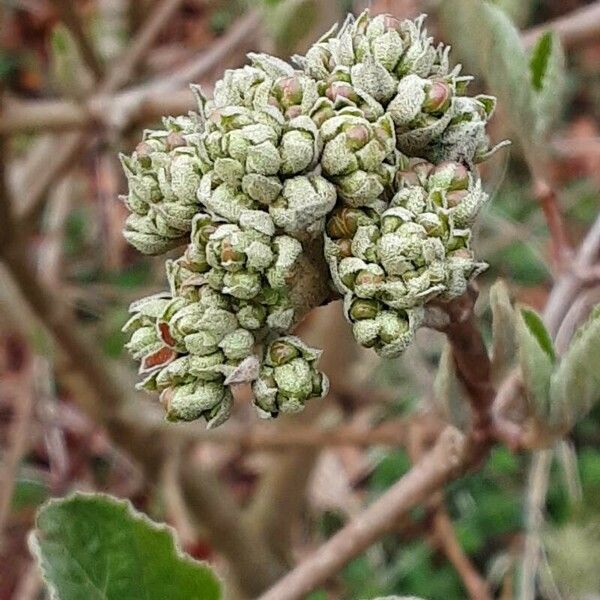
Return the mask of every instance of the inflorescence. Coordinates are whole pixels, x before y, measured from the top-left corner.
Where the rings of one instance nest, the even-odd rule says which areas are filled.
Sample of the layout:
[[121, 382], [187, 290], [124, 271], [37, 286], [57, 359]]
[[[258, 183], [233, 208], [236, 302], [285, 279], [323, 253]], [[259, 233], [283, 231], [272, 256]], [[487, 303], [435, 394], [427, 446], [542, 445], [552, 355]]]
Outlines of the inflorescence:
[[292, 58], [296, 66], [266, 54], [249, 54], [251, 65], [225, 72], [209, 101], [195, 85], [199, 111], [185, 116], [165, 118], [163, 130], [147, 131], [132, 156], [121, 158], [130, 187], [124, 201], [131, 212], [123, 234], [140, 252], [155, 255], [186, 245], [181, 257], [165, 262], [170, 291], [134, 302], [125, 330], [132, 335], [127, 346], [133, 357], [141, 362], [142, 388], [159, 393], [169, 419], [190, 421], [203, 417], [212, 428], [229, 418], [233, 402], [230, 385], [252, 381], [256, 408], [263, 418], [302, 410], [307, 400], [327, 394], [327, 378], [315, 367], [321, 353], [290, 334], [295, 326], [311, 309], [339, 296], [356, 341], [386, 357], [396, 357], [410, 344], [431, 300], [447, 301], [464, 293], [470, 280], [485, 268], [471, 250], [472, 225], [486, 200], [475, 165], [494, 153], [484, 129], [496, 106], [494, 97], [465, 95], [470, 77], [460, 75], [460, 67], [450, 69], [447, 46], [434, 45], [423, 26], [423, 17], [413, 21], [365, 12], [358, 18], [349, 17], [340, 29], [333, 28], [304, 55]]

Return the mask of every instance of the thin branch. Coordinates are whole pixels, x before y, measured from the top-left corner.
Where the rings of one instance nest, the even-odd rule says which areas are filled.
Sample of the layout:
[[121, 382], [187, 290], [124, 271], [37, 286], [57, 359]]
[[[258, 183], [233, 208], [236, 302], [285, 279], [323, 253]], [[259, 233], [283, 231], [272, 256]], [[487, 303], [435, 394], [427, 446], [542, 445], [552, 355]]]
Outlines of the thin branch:
[[189, 458], [182, 462], [182, 479], [183, 493], [191, 512], [205, 527], [209, 542], [230, 559], [235, 558], [232, 565], [240, 586], [253, 599], [282, 575], [282, 564], [273, 557], [261, 538], [251, 533], [242, 520], [242, 516], [230, 493], [222, 493], [222, 487], [213, 472], [204, 471], [200, 474]]
[[127, 124], [137, 125], [153, 121], [165, 114], [181, 114], [196, 108], [196, 103], [187, 86], [191, 82], [205, 79], [218, 64], [232, 64], [232, 58], [250, 49], [255, 40], [261, 17], [257, 11], [251, 11], [230, 28], [227, 33], [206, 51], [183, 65], [168, 77], [161, 77], [113, 95], [106, 92], [92, 96], [86, 103], [82, 104], [62, 100], [8, 101], [0, 118], [0, 133], [12, 133], [25, 130], [65, 130], [89, 127], [97, 123], [114, 122], [114, 114], [121, 114], [125, 109], [128, 119]]
[[549, 449], [536, 452], [533, 456], [529, 474], [526, 511], [526, 527], [527, 531], [520, 578], [520, 591], [518, 596], [520, 600], [534, 600], [536, 596], [536, 587], [537, 575], [541, 551], [541, 543], [540, 536], [544, 521], [544, 511], [553, 452]]
[[15, 211], [21, 222], [31, 225], [37, 211], [40, 205], [56, 181], [72, 168], [88, 138], [87, 134], [81, 133], [73, 133], [62, 137], [61, 142], [48, 157], [44, 169], [40, 171], [36, 167], [36, 173], [26, 178], [27, 186], [23, 193], [19, 197], [19, 202], [15, 207]]
[[2, 469], [0, 473], [0, 541], [2, 538], [2, 533], [10, 512], [11, 503], [19, 466], [28, 446], [28, 435], [32, 413], [34, 395], [28, 380], [29, 370], [24, 368], [17, 376], [21, 380], [20, 385], [16, 387], [13, 397], [14, 417], [6, 452], [4, 453]]
[[162, 29], [181, 4], [183, 0], [162, 0], [152, 11], [123, 56], [118, 58], [110, 67], [108, 76], [100, 87], [100, 93], [106, 93], [110, 94], [127, 82]]
[[[145, 24], [136, 36], [115, 67], [111, 68], [105, 80], [99, 84], [98, 92], [100, 96], [113, 94], [132, 74], [138, 64], [143, 58], [145, 52], [152, 43], [173, 11], [179, 6], [181, 0], [163, 0], [150, 16]], [[58, 146], [57, 151], [52, 160], [51, 166], [44, 170], [42, 176], [33, 172], [28, 180], [35, 182], [28, 190], [22, 201], [26, 208], [22, 212], [22, 220], [26, 222], [33, 218], [38, 207], [46, 195], [49, 189], [68, 169], [73, 167], [78, 157], [86, 147], [88, 140], [88, 132], [79, 132]]]
[[441, 503], [435, 511], [433, 518], [432, 526], [434, 534], [438, 541], [442, 550], [459, 575], [468, 593], [471, 600], [491, 600], [491, 596], [487, 582], [478, 572], [462, 548], [457, 538], [452, 522], [445, 506]]
[[[23, 131], [65, 131], [92, 127], [102, 122], [106, 114], [113, 112], [128, 99], [131, 92], [127, 90], [111, 96], [93, 97], [84, 104], [67, 100], [45, 100], [25, 101], [7, 100], [0, 118], [0, 134], [8, 134]], [[138, 126], [155, 121], [165, 114], [184, 114], [198, 106], [190, 89], [182, 89], [165, 95], [161, 94], [149, 95], [140, 102], [132, 116], [129, 126]]]
[[471, 406], [473, 419], [472, 426], [472, 436], [480, 443], [486, 443], [491, 431], [492, 420], [491, 411], [495, 396], [495, 392], [491, 377], [491, 362], [474, 312], [474, 308], [477, 292], [471, 287], [464, 295], [448, 303], [440, 303], [436, 305], [447, 314], [448, 320], [436, 328], [445, 333], [452, 348], [457, 374], [468, 394]]
[[596, 39], [600, 31], [600, 3], [598, 1], [583, 7], [557, 19], [537, 26], [525, 32], [522, 37], [524, 45], [529, 48], [533, 46], [540, 36], [545, 32], [549, 30], [555, 31], [559, 36], [562, 42], [565, 47], [575, 47]]
[[89, 42], [75, 7], [75, 3], [70, 0], [52, 0], [52, 1], [59, 13], [63, 22], [67, 26], [74, 38], [78, 46], [82, 58], [96, 80], [100, 80], [103, 74], [103, 67], [93, 47]]
[[[445, 505], [443, 490], [439, 490], [429, 498], [426, 506], [429, 514], [431, 514], [430, 527], [437, 545], [455, 569], [462, 580], [464, 586], [472, 600], [491, 600], [491, 596], [487, 582], [477, 571], [458, 541], [452, 522]], [[417, 422], [409, 431], [407, 450], [413, 464], [417, 462], [431, 445], [437, 435], [432, 432], [428, 427], [424, 427]]]
[[324, 583], [350, 561], [387, 533], [395, 529], [399, 519], [414, 507], [423, 502], [434, 492], [450, 481], [459, 477], [471, 463], [472, 459], [466, 440], [456, 429], [450, 427], [443, 431], [433, 449], [381, 497], [325, 543], [308, 558], [289, 573], [267, 592], [261, 596], [259, 600], [299, 600]]
[[543, 178], [536, 175], [534, 170], [534, 196], [541, 207], [547, 223], [550, 234], [552, 246], [552, 252], [554, 263], [560, 267], [570, 258], [572, 253], [570, 243], [566, 232], [566, 228], [559, 204], [555, 189]]

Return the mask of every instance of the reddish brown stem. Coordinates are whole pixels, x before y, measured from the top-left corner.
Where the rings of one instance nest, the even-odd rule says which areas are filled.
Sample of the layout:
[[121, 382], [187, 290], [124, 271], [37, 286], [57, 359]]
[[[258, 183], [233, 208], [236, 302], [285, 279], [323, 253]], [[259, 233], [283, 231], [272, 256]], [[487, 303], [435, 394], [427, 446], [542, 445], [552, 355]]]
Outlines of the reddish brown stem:
[[571, 248], [555, 191], [544, 179], [536, 179], [534, 183], [534, 194], [543, 211], [551, 237], [553, 258], [556, 265], [562, 266], [571, 257]]

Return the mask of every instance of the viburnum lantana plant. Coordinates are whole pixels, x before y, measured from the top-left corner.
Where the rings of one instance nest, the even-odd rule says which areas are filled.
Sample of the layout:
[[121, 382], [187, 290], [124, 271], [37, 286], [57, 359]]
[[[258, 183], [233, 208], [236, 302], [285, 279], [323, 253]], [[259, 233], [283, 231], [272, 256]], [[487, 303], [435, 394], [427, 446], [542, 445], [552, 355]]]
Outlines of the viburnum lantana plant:
[[252, 381], [256, 408], [262, 418], [301, 411], [308, 399], [326, 395], [328, 378], [316, 368], [321, 351], [309, 347], [291, 333], [311, 309], [340, 297], [356, 341], [386, 357], [398, 357], [411, 342], [431, 302], [447, 302], [464, 294], [470, 281], [485, 269], [471, 248], [472, 226], [486, 200], [476, 166], [498, 149], [490, 144], [485, 128], [495, 109], [494, 97], [466, 95], [470, 77], [449, 66], [449, 47], [434, 44], [421, 19], [401, 21], [389, 15], [371, 16], [367, 12], [330, 31], [292, 64], [265, 54], [249, 54], [250, 66], [227, 71], [208, 100], [197, 86], [198, 112], [164, 119], [164, 129], [147, 131], [132, 155], [121, 158], [130, 186], [125, 202], [130, 211], [124, 235], [140, 252], [157, 255], [185, 245], [181, 257], [165, 261], [169, 291], [134, 302], [125, 331], [131, 335], [128, 347], [133, 357], [141, 361], [142, 389], [159, 392], [169, 420], [205, 419], [214, 428], [229, 418], [233, 402], [230, 385]]

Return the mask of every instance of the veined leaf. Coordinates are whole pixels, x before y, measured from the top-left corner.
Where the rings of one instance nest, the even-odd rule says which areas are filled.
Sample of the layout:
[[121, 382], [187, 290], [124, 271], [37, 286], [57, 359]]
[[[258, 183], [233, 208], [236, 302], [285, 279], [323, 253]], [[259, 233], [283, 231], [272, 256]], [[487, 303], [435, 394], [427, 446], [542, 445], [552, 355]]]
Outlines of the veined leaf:
[[553, 426], [565, 431], [572, 427], [579, 418], [585, 416], [600, 399], [600, 311], [598, 306], [592, 313], [591, 317], [577, 332], [567, 352], [563, 357], [557, 370], [552, 377], [550, 391], [551, 411], [550, 415]]
[[38, 562], [54, 600], [122, 600], [128, 598], [143, 598], [147, 600], [217, 600], [221, 598], [220, 583], [209, 567], [186, 556], [176, 547], [171, 530], [165, 526], [156, 524], [134, 510], [129, 502], [98, 494], [77, 494], [66, 499], [52, 500], [43, 506], [38, 513], [36, 527], [30, 537], [30, 547]]

